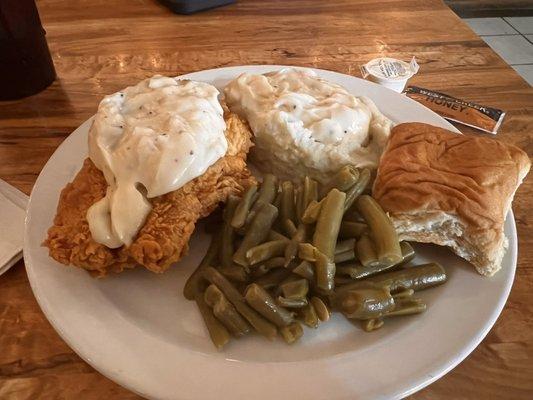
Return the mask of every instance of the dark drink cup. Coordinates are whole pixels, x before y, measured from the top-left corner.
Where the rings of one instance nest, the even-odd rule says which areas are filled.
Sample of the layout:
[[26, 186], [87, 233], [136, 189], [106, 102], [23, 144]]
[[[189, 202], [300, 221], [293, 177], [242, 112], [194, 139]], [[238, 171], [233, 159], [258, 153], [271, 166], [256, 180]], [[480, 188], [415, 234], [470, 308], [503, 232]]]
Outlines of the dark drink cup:
[[10, 100], [25, 97], [40, 92], [53, 82], [56, 76], [53, 64], [45, 37], [45, 32], [42, 26], [34, 0], [0, 0], [0, 100]]

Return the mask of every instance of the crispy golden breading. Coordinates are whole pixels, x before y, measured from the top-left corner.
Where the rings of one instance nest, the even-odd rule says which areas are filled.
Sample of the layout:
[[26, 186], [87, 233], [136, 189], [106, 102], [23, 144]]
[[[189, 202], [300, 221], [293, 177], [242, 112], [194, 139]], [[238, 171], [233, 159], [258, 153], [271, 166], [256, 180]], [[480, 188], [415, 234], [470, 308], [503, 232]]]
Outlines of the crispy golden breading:
[[188, 183], [178, 190], [150, 200], [153, 208], [146, 221], [131, 246], [112, 249], [93, 241], [85, 214], [91, 205], [105, 196], [107, 185], [103, 175], [89, 159], [85, 160], [82, 168], [72, 182], [62, 190], [53, 226], [49, 230], [44, 245], [49, 248], [49, 255], [62, 264], [71, 264], [83, 268], [100, 277], [110, 272], [119, 272], [139, 264], [154, 272], [161, 273], [187, 253], [189, 239], [195, 227], [197, 220], [210, 214], [221, 201], [225, 201], [229, 194], [238, 194], [255, 180], [246, 167], [246, 155], [252, 144], [250, 139], [251, 133], [247, 125], [234, 114], [227, 112], [225, 116], [227, 126], [225, 134], [228, 141], [228, 150], [225, 156], [212, 165], [204, 174]]

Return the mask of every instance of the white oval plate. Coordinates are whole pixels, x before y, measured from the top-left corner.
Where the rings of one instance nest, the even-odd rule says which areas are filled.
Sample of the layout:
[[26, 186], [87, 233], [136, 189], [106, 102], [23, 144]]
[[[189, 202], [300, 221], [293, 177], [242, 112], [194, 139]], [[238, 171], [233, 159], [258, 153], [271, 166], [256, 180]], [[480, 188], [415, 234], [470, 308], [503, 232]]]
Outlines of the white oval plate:
[[[195, 304], [184, 299], [181, 293], [185, 280], [204, 254], [208, 239], [200, 225], [192, 240], [189, 255], [165, 274], [156, 275], [139, 268], [100, 280], [94, 279], [81, 269], [64, 267], [50, 258], [41, 244], [53, 219], [60, 191], [75, 175], [87, 154], [86, 142], [90, 119], [73, 132], [54, 153], [38, 177], [31, 196], [26, 223], [24, 255], [30, 283], [43, 312], [60, 335], [82, 358], [103, 374], [127, 388], [148, 398], [222, 400], [289, 398], [302, 399], [394, 399], [413, 393], [437, 379], [463, 360], [479, 343], [495, 322], [508, 296], [516, 267], [517, 239], [513, 216], [509, 214], [504, 228], [511, 242], [500, 271], [494, 278], [484, 278], [476, 274], [473, 268], [447, 250], [429, 245], [418, 246], [418, 261], [433, 260], [441, 262], [449, 272], [449, 280], [445, 285], [420, 293], [430, 306], [423, 315], [389, 320], [381, 330], [368, 334], [337, 315], [316, 330], [306, 329], [303, 339], [291, 347], [279, 340], [272, 343], [254, 335], [231, 343], [224, 352], [216, 352], [209, 339]], [[380, 109], [395, 122], [420, 121], [455, 130], [453, 126], [431, 111], [406, 97], [370, 82], [330, 71], [315, 70], [320, 76], [342, 85], [356, 95], [365, 95], [373, 99]], [[214, 83], [219, 88], [242, 72], [261, 73], [282, 67], [278, 66], [243, 66], [196, 72], [182, 77]]]

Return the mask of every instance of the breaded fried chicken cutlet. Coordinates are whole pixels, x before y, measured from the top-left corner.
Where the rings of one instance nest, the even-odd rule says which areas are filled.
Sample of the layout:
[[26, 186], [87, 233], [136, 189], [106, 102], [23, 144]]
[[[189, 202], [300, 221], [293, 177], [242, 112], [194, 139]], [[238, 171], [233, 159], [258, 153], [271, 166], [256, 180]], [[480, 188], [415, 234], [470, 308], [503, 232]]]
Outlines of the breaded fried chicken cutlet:
[[[251, 134], [247, 124], [236, 115], [222, 108], [217, 100], [218, 91], [210, 85], [162, 77], [154, 77], [116, 94], [106, 97], [102, 102], [89, 136], [89, 154], [77, 176], [62, 190], [53, 224], [44, 243], [52, 257], [60, 263], [84, 268], [99, 277], [139, 265], [159, 274], [187, 253], [189, 240], [199, 219], [208, 215], [231, 194], [239, 194], [255, 180], [246, 167], [246, 156], [251, 145]], [[175, 135], [176, 139], [161, 143], [166, 137]], [[117, 106], [123, 115], [116, 117]], [[108, 130], [109, 126], [123, 130]]]

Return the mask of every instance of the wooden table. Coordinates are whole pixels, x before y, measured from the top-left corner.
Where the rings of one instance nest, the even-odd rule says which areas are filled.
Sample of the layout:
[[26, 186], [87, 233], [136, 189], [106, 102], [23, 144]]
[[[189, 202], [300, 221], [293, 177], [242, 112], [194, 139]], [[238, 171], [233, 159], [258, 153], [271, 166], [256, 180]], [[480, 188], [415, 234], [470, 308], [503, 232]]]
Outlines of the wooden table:
[[[29, 194], [36, 178], [45, 163], [65, 137], [94, 112], [101, 97], [154, 74], [177, 75], [193, 71], [231, 65], [256, 64], [287, 64], [317, 67], [359, 76], [359, 65], [374, 57], [385, 55], [408, 60], [415, 54], [421, 67], [419, 74], [410, 83], [507, 110], [507, 117], [496, 138], [533, 152], [533, 92], [525, 82], [454, 14], [440, 1], [419, 0], [313, 1], [240, 0], [237, 4], [191, 16], [176, 16], [153, 0], [39, 0], [38, 5], [58, 75], [57, 81], [43, 93], [18, 101], [0, 103], [0, 177]], [[63, 342], [44, 317], [32, 294], [23, 265], [21, 261], [0, 279], [0, 399], [132, 399], [138, 397], [105, 378], [85, 363]], [[411, 397], [418, 399], [533, 399], [533, 220], [532, 213], [533, 179], [529, 178], [519, 191], [513, 204], [521, 244], [516, 280], [505, 309], [494, 327], [482, 343], [465, 361], [444, 377]]]

